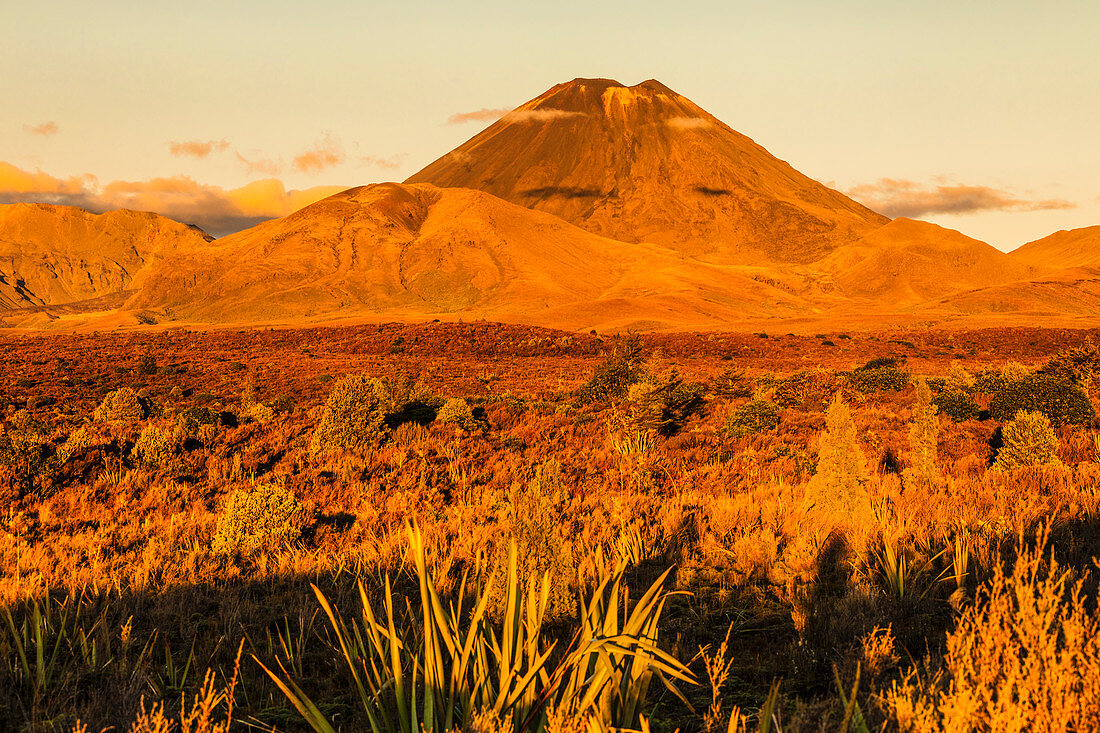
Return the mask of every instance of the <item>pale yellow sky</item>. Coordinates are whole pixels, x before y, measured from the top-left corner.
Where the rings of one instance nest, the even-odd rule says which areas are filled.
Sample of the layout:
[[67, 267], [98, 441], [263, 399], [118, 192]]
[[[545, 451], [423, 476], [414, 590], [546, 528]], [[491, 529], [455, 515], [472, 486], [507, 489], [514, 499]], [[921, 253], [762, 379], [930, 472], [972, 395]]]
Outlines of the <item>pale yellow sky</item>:
[[1061, 229], [1100, 224], [1100, 146], [1095, 141], [1100, 95], [1100, 2], [1059, 2], [637, 2], [628, 6], [566, 0], [538, 6], [500, 2], [438, 3], [322, 2], [311, 4], [270, 2], [73, 2], [5, 3], [0, 10], [0, 61], [5, 69], [0, 117], [0, 202], [36, 199], [96, 206], [144, 206], [224, 230], [276, 215], [340, 187], [403, 178], [470, 137], [488, 122], [447, 123], [454, 114], [517, 105], [559, 82], [579, 76], [609, 76], [628, 84], [657, 77], [802, 171], [892, 215], [911, 215], [948, 226], [1006, 249]]

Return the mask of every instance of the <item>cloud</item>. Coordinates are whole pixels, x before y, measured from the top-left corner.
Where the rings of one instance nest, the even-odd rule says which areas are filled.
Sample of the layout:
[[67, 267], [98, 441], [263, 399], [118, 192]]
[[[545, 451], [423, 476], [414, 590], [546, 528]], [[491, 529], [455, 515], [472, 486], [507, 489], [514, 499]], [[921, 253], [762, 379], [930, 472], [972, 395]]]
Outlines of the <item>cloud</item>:
[[198, 225], [212, 234], [221, 235], [237, 231], [265, 220], [283, 216], [347, 188], [342, 186], [320, 186], [302, 190], [287, 190], [282, 182], [276, 179], [258, 180], [234, 190], [199, 183], [186, 176], [158, 178], [142, 181], [113, 181], [101, 186], [95, 176], [86, 175], [60, 179], [40, 171], [32, 173], [0, 161], [0, 203], [34, 202], [76, 206], [98, 213], [122, 208], [154, 212], [185, 223]]
[[901, 217], [918, 217], [933, 214], [963, 214], [981, 211], [1033, 211], [1075, 208], [1076, 204], [1062, 199], [1030, 200], [1020, 198], [1008, 191], [991, 187], [959, 184], [950, 184], [930, 186], [903, 179], [884, 178], [874, 183], [858, 185], [849, 189], [846, 193], [874, 210], [892, 218]]
[[270, 159], [263, 159], [251, 160], [246, 158], [238, 152], [235, 152], [235, 156], [249, 174], [261, 174], [269, 176], [273, 176], [277, 175], [282, 171], [283, 165], [282, 161], [277, 162]]
[[221, 152], [226, 150], [229, 145], [228, 141], [224, 139], [220, 141], [188, 141], [176, 142], [174, 141], [169, 143], [170, 153], [174, 156], [185, 156], [197, 158], [205, 158], [214, 152]]
[[505, 115], [504, 119], [510, 122], [518, 123], [535, 122], [547, 122], [561, 119], [565, 119], [583, 116], [585, 114], [581, 112], [556, 109], [518, 109], [512, 111]]
[[317, 144], [311, 149], [293, 158], [292, 167], [296, 172], [318, 172], [326, 168], [341, 164], [347, 159], [342, 144], [334, 137], [326, 134], [323, 140]]
[[35, 125], [24, 125], [23, 127], [26, 132], [33, 135], [47, 137], [55, 135], [59, 132], [59, 127], [54, 121], [48, 121]]
[[404, 154], [384, 158], [376, 156], [362, 156], [360, 159], [362, 164], [388, 170], [396, 169], [400, 167], [405, 156]]
[[447, 124], [459, 124], [471, 121], [494, 121], [500, 118], [512, 110], [505, 108], [493, 109], [487, 108], [482, 109], [469, 112], [452, 114], [447, 120]]
[[669, 127], [680, 130], [703, 129], [709, 128], [713, 126], [712, 121], [706, 118], [694, 117], [674, 117], [667, 120], [666, 123]]

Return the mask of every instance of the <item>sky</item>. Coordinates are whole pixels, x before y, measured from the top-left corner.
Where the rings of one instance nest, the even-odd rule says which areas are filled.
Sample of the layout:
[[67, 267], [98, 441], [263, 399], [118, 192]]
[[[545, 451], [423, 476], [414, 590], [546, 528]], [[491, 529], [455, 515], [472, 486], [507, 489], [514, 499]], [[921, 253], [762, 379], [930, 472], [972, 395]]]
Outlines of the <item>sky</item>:
[[302, 2], [234, 0], [215, 2], [41, 2], [0, 4], [0, 203], [33, 200], [102, 208], [147, 208], [223, 233], [291, 210], [349, 186], [405, 178], [489, 125], [464, 113], [514, 107], [574, 77], [611, 77], [628, 85], [657, 78], [803, 172], [891, 216], [909, 215], [959, 230], [1006, 250], [1056, 231], [1100, 224], [1100, 4], [1094, 0], [923, 2], [685, 0], [612, 4], [566, 0], [539, 4], [477, 0], [462, 2]]

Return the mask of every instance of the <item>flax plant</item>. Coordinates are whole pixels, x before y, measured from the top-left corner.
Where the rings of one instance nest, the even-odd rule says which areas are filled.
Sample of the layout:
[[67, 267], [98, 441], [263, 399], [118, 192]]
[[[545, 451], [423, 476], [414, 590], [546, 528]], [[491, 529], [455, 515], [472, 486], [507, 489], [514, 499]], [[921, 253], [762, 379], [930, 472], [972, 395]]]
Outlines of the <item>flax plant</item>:
[[[482, 586], [464, 575], [453, 602], [444, 604], [428, 569], [424, 541], [418, 528], [409, 526], [408, 535], [419, 585], [420, 619], [407, 600], [403, 617], [396, 612], [390, 578], [384, 579], [383, 613], [377, 616], [360, 581], [361, 618], [346, 621], [315, 586], [315, 594], [332, 627], [372, 733], [410, 733], [459, 729], [489, 715], [516, 731], [543, 730], [549, 711], [567, 709], [602, 728], [638, 726], [649, 687], [655, 677], [684, 700], [673, 681], [695, 684], [691, 671], [657, 646], [657, 625], [668, 594], [663, 589], [667, 571], [632, 606], [623, 589], [623, 566], [602, 581], [588, 602], [581, 601], [580, 626], [567, 648], [559, 650], [557, 642], [544, 639], [543, 625], [550, 589], [550, 576], [521, 582], [514, 544], [509, 554], [503, 617], [492, 621], [488, 613], [495, 578], [488, 573]], [[256, 660], [316, 732], [329, 733], [336, 730], [280, 662], [281, 676]]]

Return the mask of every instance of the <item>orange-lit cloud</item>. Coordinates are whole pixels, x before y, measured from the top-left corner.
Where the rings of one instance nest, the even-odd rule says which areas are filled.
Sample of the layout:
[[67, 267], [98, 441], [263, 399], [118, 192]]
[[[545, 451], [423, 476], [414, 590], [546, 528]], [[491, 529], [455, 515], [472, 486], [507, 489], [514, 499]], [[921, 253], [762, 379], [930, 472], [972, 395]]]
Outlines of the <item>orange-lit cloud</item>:
[[214, 152], [221, 152], [226, 150], [229, 145], [228, 141], [224, 139], [220, 141], [193, 141], [169, 142], [170, 153], [174, 156], [185, 156], [197, 158], [203, 158], [207, 157]]
[[1019, 198], [1006, 190], [983, 186], [956, 184], [928, 186], [902, 179], [883, 178], [874, 183], [858, 185], [849, 189], [847, 194], [874, 210], [892, 218], [901, 217], [917, 217], [933, 214], [963, 214], [981, 211], [1030, 211], [1074, 208], [1077, 204], [1061, 199], [1029, 200]]
[[330, 135], [325, 135], [324, 139], [309, 150], [295, 157], [292, 162], [292, 168], [299, 172], [318, 172], [326, 168], [342, 164], [346, 159], [346, 154], [343, 147], [338, 140]]
[[280, 217], [347, 188], [343, 186], [320, 186], [302, 190], [287, 190], [281, 181], [274, 179], [258, 180], [239, 188], [229, 189], [199, 183], [186, 176], [159, 178], [143, 181], [115, 181], [102, 185], [91, 175], [60, 179], [39, 171], [32, 173], [0, 161], [0, 203], [33, 202], [78, 206], [97, 213], [122, 208], [155, 212], [179, 221], [196, 225], [215, 235], [221, 235], [242, 229], [268, 219]]
[[508, 113], [511, 109], [505, 108], [494, 109], [486, 108], [469, 112], [452, 114], [447, 120], [447, 124], [459, 124], [471, 121], [495, 121]]
[[701, 129], [711, 128], [713, 125], [712, 121], [708, 119], [699, 117], [674, 117], [667, 120], [667, 126], [680, 130]]
[[362, 156], [360, 160], [365, 165], [387, 170], [391, 170], [399, 168], [405, 156], [406, 155], [396, 155], [388, 158], [384, 158], [376, 156]]
[[260, 159], [252, 160], [246, 158], [238, 152], [235, 152], [235, 156], [249, 174], [261, 174], [269, 176], [273, 176], [277, 175], [282, 171], [283, 165], [281, 161], [277, 162], [270, 159]]
[[547, 122], [562, 119], [584, 116], [582, 112], [564, 110], [560, 109], [518, 109], [508, 113], [504, 119], [511, 122]]
[[58, 125], [52, 121], [48, 121], [37, 125], [24, 125], [24, 130], [29, 134], [47, 137], [57, 134], [60, 131]]

